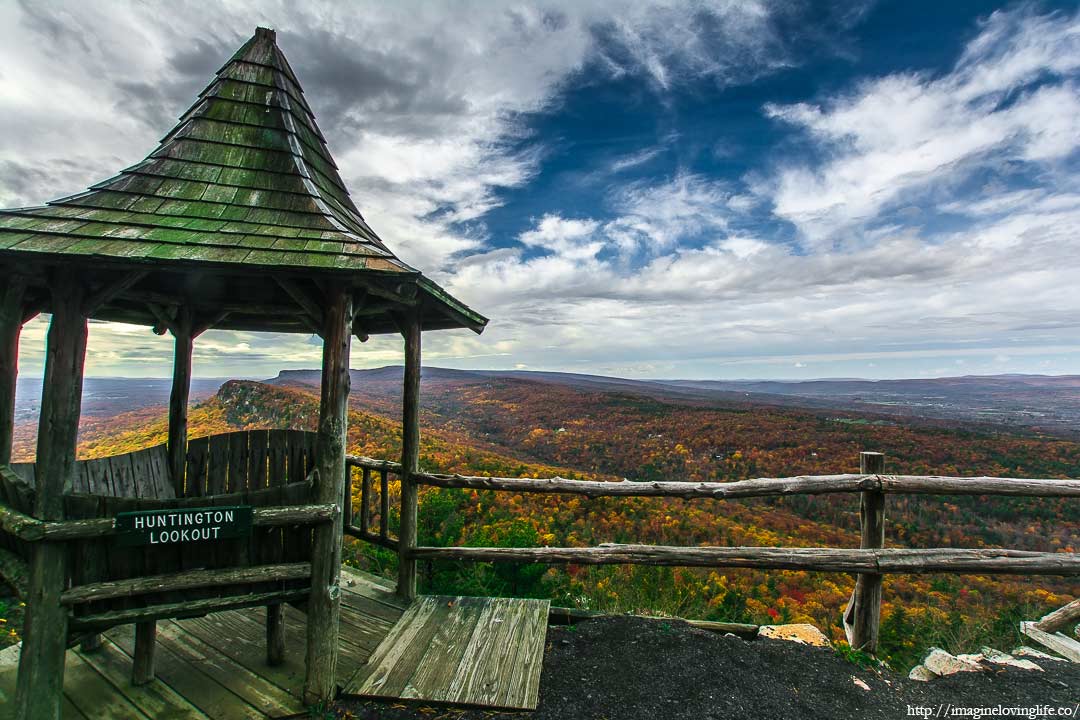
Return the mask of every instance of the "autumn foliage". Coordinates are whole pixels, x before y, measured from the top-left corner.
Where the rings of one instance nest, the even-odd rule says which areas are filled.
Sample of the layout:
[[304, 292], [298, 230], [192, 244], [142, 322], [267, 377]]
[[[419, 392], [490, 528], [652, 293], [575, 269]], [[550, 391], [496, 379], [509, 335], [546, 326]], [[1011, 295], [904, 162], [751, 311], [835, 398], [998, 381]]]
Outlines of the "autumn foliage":
[[[854, 472], [862, 449], [885, 452], [890, 473], [1064, 477], [1080, 475], [1080, 444], [1064, 439], [865, 416], [748, 405], [704, 405], [610, 392], [587, 392], [553, 383], [491, 378], [477, 381], [424, 381], [421, 466], [434, 472], [598, 479], [727, 481], [751, 477]], [[426, 488], [420, 494], [420, 543], [425, 545], [590, 546], [610, 541], [668, 545], [859, 546], [858, 497], [845, 494], [736, 501], [612, 498], [499, 493]], [[763, 623], [812, 622], [841, 640], [840, 614], [853, 589], [853, 576], [785, 571], [667, 568], [498, 565], [471, 563], [425, 563], [421, 570], [422, 591], [544, 596], [559, 604], [591, 609]], [[1015, 645], [1017, 620], [1034, 618], [1080, 594], [1076, 580], [1051, 577], [912, 576], [886, 578], [881, 636], [884, 654], [899, 668], [910, 666], [930, 643], [960, 651], [986, 641]], [[1060, 499], [890, 496], [885, 507], [889, 547], [1002, 547], [1046, 551], [1077, 551], [1080, 516], [1076, 503]], [[191, 436], [248, 428], [283, 427], [313, 430], [317, 419], [318, 388], [301, 382], [289, 387], [231, 380], [212, 399], [190, 410]], [[400, 451], [398, 383], [355, 384], [349, 422], [349, 452], [394, 459]], [[165, 441], [164, 412], [142, 412], [83, 424], [80, 449], [85, 457], [119, 453]], [[350, 560], [376, 571], [394, 572], [394, 554], [359, 542], [346, 553]], [[23, 438], [15, 452], [26, 457], [30, 443]]]

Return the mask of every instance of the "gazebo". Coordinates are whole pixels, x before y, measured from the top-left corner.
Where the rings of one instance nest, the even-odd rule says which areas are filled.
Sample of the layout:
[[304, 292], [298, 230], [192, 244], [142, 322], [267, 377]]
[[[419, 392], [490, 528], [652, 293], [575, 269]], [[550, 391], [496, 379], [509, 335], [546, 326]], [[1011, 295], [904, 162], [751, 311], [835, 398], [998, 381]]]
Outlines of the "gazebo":
[[[11, 463], [16, 369], [20, 328], [38, 313], [51, 313], [31, 503], [23, 516], [9, 510], [3, 529], [33, 528], [17, 536], [27, 541], [27, 615], [16, 696], [19, 718], [59, 718], [70, 615], [60, 596], [71, 587], [71, 557], [58, 538], [92, 537], [108, 518], [86, 520], [76, 529], [64, 500], [75, 484], [76, 448], [88, 319], [148, 325], [158, 334], [172, 333], [175, 345], [164, 496], [177, 499], [191, 494], [187, 448], [187, 411], [193, 341], [208, 329], [318, 334], [323, 340], [321, 399], [307, 507], [324, 507], [335, 520], [320, 522], [312, 510], [305, 701], [328, 701], [333, 693], [337, 635], [350, 343], [378, 333], [402, 333], [405, 355], [400, 546], [415, 546], [416, 485], [408, 478], [417, 468], [421, 332], [464, 327], [481, 333], [487, 321], [395, 256], [368, 224], [351, 199], [293, 71], [277, 45], [274, 31], [260, 28], [221, 69], [148, 158], [83, 192], [41, 206], [0, 211], [0, 265], [5, 279], [0, 307], [0, 467]], [[153, 674], [154, 618], [138, 623], [135, 665]], [[415, 564], [402, 561], [397, 592], [409, 599], [415, 595]]]

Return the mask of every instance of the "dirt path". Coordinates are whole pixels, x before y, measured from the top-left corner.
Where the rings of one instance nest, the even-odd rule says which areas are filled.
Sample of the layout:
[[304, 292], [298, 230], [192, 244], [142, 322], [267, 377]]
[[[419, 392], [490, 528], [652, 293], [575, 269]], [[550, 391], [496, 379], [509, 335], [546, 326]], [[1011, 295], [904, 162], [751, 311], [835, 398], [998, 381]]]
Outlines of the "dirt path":
[[[964, 673], [922, 684], [894, 674], [861, 668], [839, 657], [834, 651], [771, 640], [746, 641], [693, 628], [682, 622], [621, 617], [586, 621], [571, 627], [550, 627], [538, 708], [535, 713], [499, 713], [385, 703], [344, 701], [336, 708], [339, 717], [372, 720], [436, 719], [463, 720], [526, 718], [533, 720], [679, 720], [772, 718], [778, 720], [844, 719], [894, 719], [916, 717], [918, 712], [947, 713], [946, 705], [957, 708], [1061, 706], [1073, 711], [1080, 698], [1080, 664], [1042, 662], [1046, 673], [1008, 668], [995, 673]], [[871, 690], [859, 688], [853, 678], [863, 681]]]

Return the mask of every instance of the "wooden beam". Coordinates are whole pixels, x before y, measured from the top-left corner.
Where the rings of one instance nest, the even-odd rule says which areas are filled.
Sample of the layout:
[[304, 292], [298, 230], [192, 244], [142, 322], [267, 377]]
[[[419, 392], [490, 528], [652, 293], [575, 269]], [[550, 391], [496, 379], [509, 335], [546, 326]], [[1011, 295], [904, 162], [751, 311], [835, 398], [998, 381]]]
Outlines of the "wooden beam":
[[348, 463], [357, 467], [368, 468], [374, 470], [386, 469], [392, 472], [396, 472], [400, 470], [401, 466], [399, 462], [388, 460], [382, 460], [370, 458], [365, 456], [347, 455], [346, 459]]
[[192, 338], [196, 338], [208, 330], [212, 329], [231, 315], [234, 311], [230, 309], [224, 309], [202, 321], [193, 324], [191, 331]]
[[286, 642], [285, 634], [284, 605], [280, 603], [266, 606], [267, 615], [266, 628], [266, 644], [267, 664], [271, 666], [279, 666], [285, 662]]
[[309, 595], [309, 589], [297, 589], [218, 598], [212, 598], [124, 610], [109, 611], [94, 615], [72, 617], [71, 627], [76, 630], [90, 631], [102, 629], [122, 624], [127, 624], [157, 619], [195, 617], [211, 613], [275, 603], [300, 602]]
[[320, 304], [313, 298], [294, 280], [290, 278], [275, 278], [277, 283], [296, 303], [311, 319], [317, 327], [321, 329], [324, 323], [323, 314], [323, 310]]
[[[882, 575], [877, 573], [864, 573], [857, 576], [852, 609], [851, 635], [849, 642], [852, 648], [875, 655], [877, 650], [882, 590]], [[861, 548], [866, 549], [884, 548], [884, 494], [879, 490], [866, 490], [861, 493], [860, 506], [861, 532]], [[861, 452], [860, 457], [860, 472], [865, 475], [884, 473], [885, 458], [883, 454], [874, 452]]]
[[187, 307], [182, 307], [170, 328], [174, 337], [174, 358], [172, 382], [170, 395], [167, 445], [170, 479], [173, 484], [176, 497], [184, 497], [187, 439], [188, 410], [192, 367], [193, 339], [191, 313]]
[[128, 272], [116, 279], [89, 293], [84, 301], [83, 313], [89, 317], [97, 310], [134, 285], [146, 276], [149, 271], [145, 270]]
[[[0, 529], [28, 542], [47, 541], [53, 542], [79, 540], [105, 537], [115, 533], [114, 518], [100, 518], [44, 522], [13, 509], [0, 504]], [[331, 522], [339, 517], [338, 504], [309, 504], [309, 505], [257, 507], [253, 508], [253, 526], [258, 527], [277, 527], [289, 525], [317, 525]], [[0, 465], [0, 473], [11, 473], [8, 468]]]
[[24, 275], [17, 273], [6, 278], [7, 283], [0, 301], [0, 464], [10, 463], [13, 444], [15, 399], [16, 391], [19, 344], [26, 308], [25, 304], [28, 280]]
[[385, 287], [379, 284], [372, 282], [364, 282], [362, 286], [371, 295], [389, 300], [396, 305], [398, 310], [415, 306], [419, 303], [414, 285], [408, 286], [398, 285], [398, 288], [409, 287], [414, 287], [413, 293], [407, 295]]
[[1080, 620], [1080, 597], [1064, 606], [1042, 617], [1035, 625], [1036, 628], [1045, 632], [1050, 633], [1055, 632], [1063, 628]]
[[121, 580], [115, 580], [76, 586], [61, 594], [61, 603], [68, 605], [79, 604], [114, 598], [213, 587], [252, 583], [307, 579], [311, 572], [310, 563], [290, 563], [234, 568], [192, 570], [164, 575], [138, 577]]
[[560, 493], [601, 497], [646, 497], [650, 496], [723, 499], [751, 497], [852, 492], [878, 487], [877, 479], [856, 474], [819, 476], [799, 476], [787, 478], [771, 478], [726, 482], [641, 482], [625, 481], [617, 482], [572, 480], [558, 477], [547, 479], [484, 477], [438, 474], [419, 472], [414, 475], [417, 483], [440, 487], [539, 493]]
[[1080, 663], [1080, 643], [1060, 633], [1050, 633], [1040, 629], [1035, 622], [1024, 621], [1020, 623], [1021, 632], [1074, 663]]
[[961, 574], [1080, 575], [1080, 554], [981, 549], [855, 549], [756, 547], [686, 547], [606, 544], [598, 547], [579, 548], [417, 547], [409, 554], [416, 559], [467, 560], [487, 562], [512, 562], [596, 564], [632, 564], [674, 566], [739, 567], [858, 573], [902, 574], [947, 573]]
[[[294, 316], [305, 312], [295, 305], [243, 302], [219, 302], [215, 300], [206, 300], [205, 305], [216, 310], [227, 311], [231, 314], [274, 315]], [[178, 304], [181, 300], [185, 303], [189, 302], [189, 298], [181, 298], [173, 294], [140, 289], [127, 291], [124, 298], [149, 306], [151, 303], [160, 307], [165, 307]], [[197, 303], [198, 307], [202, 310], [203, 303]]]
[[152, 619], [136, 623], [132, 671], [132, 684], [137, 687], [154, 681], [155, 674], [156, 620]]
[[[399, 530], [399, 567], [397, 593], [404, 600], [411, 601], [416, 598], [416, 562], [410, 554], [417, 543], [418, 484], [415, 475], [419, 469], [419, 401], [421, 370], [421, 330], [418, 312], [410, 312], [402, 318], [405, 350], [402, 431], [402, 455], [400, 480], [401, 492]], [[382, 520], [384, 527], [388, 520], [384, 516]]]
[[[317, 433], [316, 458], [317, 479], [313, 494], [315, 502], [335, 504], [339, 512], [343, 497], [346, 470], [345, 451], [349, 387], [350, 383], [349, 366], [351, 339], [352, 297], [345, 286], [335, 283], [326, 287], [327, 303], [322, 336], [324, 340], [321, 382], [320, 415]], [[313, 531], [311, 590], [307, 611], [306, 675], [303, 696], [305, 705], [325, 703], [333, 699], [336, 687], [335, 675], [338, 651], [338, 634], [340, 615], [340, 594], [339, 579], [341, 566], [342, 528], [337, 515], [334, 522], [319, 526]]]
[[366, 317], [397, 312], [401, 310], [401, 306], [392, 302], [384, 302], [382, 303], [369, 303], [356, 310], [355, 317]]
[[625, 481], [617, 482], [572, 480], [558, 477], [542, 479], [452, 475], [418, 472], [415, 476], [419, 483], [439, 487], [538, 493], [560, 493], [600, 497], [647, 497], [651, 496], [724, 499], [802, 494], [820, 494], [877, 490], [890, 494], [940, 494], [1045, 497], [1080, 497], [1080, 479], [1051, 479], [874, 475], [852, 474], [801, 476], [778, 478], [758, 478], [731, 482]]
[[28, 586], [29, 566], [24, 560], [9, 550], [0, 548], [0, 577], [10, 585], [15, 591], [20, 600], [26, 600]]
[[[85, 289], [76, 269], [63, 269], [51, 279], [53, 312], [48, 334], [36, 458], [35, 516], [42, 521], [63, 520], [63, 493], [70, 489], [74, 473], [87, 335], [87, 319], [83, 312]], [[53, 720], [60, 717], [68, 626], [68, 612], [59, 602], [66, 578], [65, 567], [67, 548], [56, 543], [38, 543], [33, 547], [26, 610], [25, 630], [16, 689], [16, 715], [23, 720]]]
[[158, 335], [163, 335], [167, 332], [171, 332], [174, 336], [178, 334], [177, 326], [175, 321], [174, 316], [169, 315], [165, 308], [155, 303], [146, 303], [147, 307], [158, 321], [152, 328], [154, 333]]
[[882, 492], [893, 494], [979, 495], [1039, 497], [1069, 497], [1080, 498], [1080, 479], [1009, 478], [1005, 477], [961, 477], [894, 475], [880, 475]]

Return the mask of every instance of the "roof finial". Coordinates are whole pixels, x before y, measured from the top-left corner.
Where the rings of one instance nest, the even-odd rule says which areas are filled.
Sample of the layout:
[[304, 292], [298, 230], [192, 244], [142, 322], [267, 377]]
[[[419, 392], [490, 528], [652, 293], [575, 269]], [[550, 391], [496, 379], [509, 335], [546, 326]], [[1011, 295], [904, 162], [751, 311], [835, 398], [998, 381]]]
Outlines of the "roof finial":
[[276, 31], [271, 29], [257, 26], [255, 36], [258, 39], [265, 39], [272, 43], [276, 43]]

